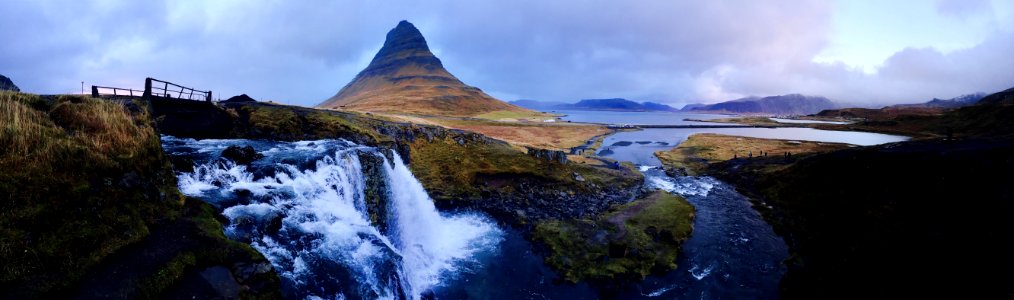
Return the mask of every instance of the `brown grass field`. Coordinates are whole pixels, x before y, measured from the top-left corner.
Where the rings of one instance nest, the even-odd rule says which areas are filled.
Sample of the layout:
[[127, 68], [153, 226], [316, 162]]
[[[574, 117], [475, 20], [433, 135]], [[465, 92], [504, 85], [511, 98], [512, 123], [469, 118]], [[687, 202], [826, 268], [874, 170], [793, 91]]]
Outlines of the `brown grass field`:
[[675, 168], [684, 168], [692, 175], [696, 175], [709, 164], [721, 161], [725, 161], [736, 158], [760, 157], [765, 153], [769, 156], [780, 156], [787, 152], [796, 155], [832, 151], [852, 147], [847, 144], [780, 140], [742, 137], [714, 134], [696, 134], [691, 136], [677, 147], [667, 151], [660, 151], [655, 153], [664, 165]]

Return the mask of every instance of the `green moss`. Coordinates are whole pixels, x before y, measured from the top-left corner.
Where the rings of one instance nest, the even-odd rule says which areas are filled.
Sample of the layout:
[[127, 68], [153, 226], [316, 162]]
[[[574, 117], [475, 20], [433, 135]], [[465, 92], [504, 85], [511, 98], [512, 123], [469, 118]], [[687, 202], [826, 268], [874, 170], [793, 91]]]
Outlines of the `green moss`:
[[141, 298], [152, 299], [157, 298], [164, 291], [170, 287], [179, 280], [187, 269], [196, 265], [197, 261], [196, 256], [191, 252], [184, 252], [179, 254], [171, 260], [163, 267], [150, 276], [139, 283], [139, 295]]
[[536, 224], [533, 235], [534, 239], [546, 246], [549, 253], [546, 258], [546, 262], [561, 273], [566, 280], [573, 282], [584, 280], [640, 279], [654, 271], [670, 270], [676, 267], [675, 263], [680, 247], [680, 243], [689, 237], [692, 231], [694, 208], [682, 198], [659, 190], [641, 199], [615, 207], [608, 212], [589, 220], [550, 220]]

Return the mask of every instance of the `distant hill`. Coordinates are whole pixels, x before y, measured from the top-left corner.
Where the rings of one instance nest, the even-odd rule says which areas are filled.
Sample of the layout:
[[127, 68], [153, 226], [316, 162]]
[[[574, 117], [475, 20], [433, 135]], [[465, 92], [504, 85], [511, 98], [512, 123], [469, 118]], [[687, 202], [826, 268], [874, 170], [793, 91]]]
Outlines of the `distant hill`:
[[668, 105], [652, 102], [643, 102], [642, 104], [646, 110], [653, 111], [665, 111], [676, 112], [680, 110]]
[[508, 102], [508, 103], [530, 109], [539, 110], [548, 110], [559, 109], [558, 107], [562, 105], [567, 105], [567, 103], [558, 102], [542, 101], [526, 99], [522, 99], [518, 100]]
[[902, 108], [920, 107], [929, 108], [943, 108], [948, 109], [953, 108], [957, 108], [975, 104], [987, 94], [983, 93], [975, 93], [960, 96], [950, 99], [941, 99], [935, 98], [925, 103], [909, 104], [902, 104], [889, 106], [889, 107]]
[[506, 111], [522, 113], [535, 113], [530, 110], [495, 99], [477, 88], [466, 85], [446, 70], [439, 59], [431, 53], [423, 36], [415, 26], [406, 21], [402, 21], [387, 34], [385, 43], [368, 66], [334, 96], [317, 106], [324, 108], [341, 108], [355, 111], [404, 113], [449, 116], [473, 116], [496, 111]]
[[990, 105], [1014, 105], [1014, 87], [1006, 90], [989, 95], [984, 97], [980, 99], [979, 104]]
[[0, 90], [8, 90], [12, 91], [19, 92], [20, 90], [9, 78], [1, 74], [0, 75]]
[[608, 99], [585, 99], [573, 104], [532, 100], [517, 100], [509, 103], [532, 109], [547, 110], [559, 109], [582, 110], [599, 110], [622, 111], [663, 111], [676, 112], [680, 110], [667, 105], [653, 102], [637, 102], [621, 98], [610, 98]]
[[690, 111], [696, 108], [706, 106], [706, 104], [696, 103], [692, 104], [688, 104], [683, 106], [680, 110], [683, 111]]
[[824, 97], [816, 96], [808, 96], [797, 94], [763, 97], [750, 97], [733, 100], [715, 104], [701, 106], [691, 108], [690, 111], [701, 112], [713, 112], [747, 114], [803, 115], [813, 114], [823, 110], [835, 108], [836, 106], [832, 101]]

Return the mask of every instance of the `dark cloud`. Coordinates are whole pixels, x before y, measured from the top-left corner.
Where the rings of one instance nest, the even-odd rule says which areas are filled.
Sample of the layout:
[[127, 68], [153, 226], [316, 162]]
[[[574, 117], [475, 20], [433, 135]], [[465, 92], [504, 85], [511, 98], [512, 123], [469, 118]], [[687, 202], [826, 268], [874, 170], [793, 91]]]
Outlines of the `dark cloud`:
[[1010, 33], [1000, 33], [975, 48], [946, 54], [930, 49], [906, 49], [888, 60], [879, 74], [869, 75], [841, 65], [814, 64], [810, 60], [827, 45], [834, 8], [825, 1], [589, 1], [403, 1], [213, 1], [104, 1], [100, 2], [16, 0], [5, 4], [5, 17], [0, 20], [0, 33], [6, 41], [0, 45], [0, 72], [11, 77], [25, 90], [42, 93], [77, 92], [80, 83], [139, 87], [147, 75], [214, 90], [223, 98], [244, 92], [254, 97], [310, 106], [331, 96], [365, 66], [383, 42], [385, 33], [403, 18], [418, 26], [448, 69], [466, 82], [507, 100], [522, 98], [569, 100], [597, 97], [624, 97], [673, 103], [712, 102], [743, 95], [763, 95], [801, 92], [858, 102], [892, 101], [977, 91], [992, 91], [1011, 83], [1010, 62], [1002, 59], [1003, 51], [1010, 50]]

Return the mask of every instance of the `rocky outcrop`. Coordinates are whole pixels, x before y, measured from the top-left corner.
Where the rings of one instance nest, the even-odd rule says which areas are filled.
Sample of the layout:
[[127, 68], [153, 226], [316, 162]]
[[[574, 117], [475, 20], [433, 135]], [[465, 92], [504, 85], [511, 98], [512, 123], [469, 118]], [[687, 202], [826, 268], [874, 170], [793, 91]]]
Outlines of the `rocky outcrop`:
[[568, 162], [567, 155], [564, 151], [543, 149], [536, 148], [526, 147], [528, 155], [542, 160], [563, 164], [565, 164]]
[[3, 75], [0, 75], [0, 90], [6, 90], [10, 91], [19, 92], [20, 90], [12, 81], [11, 79]]
[[334, 96], [318, 105], [318, 107], [346, 109], [360, 111], [372, 111], [457, 116], [472, 116], [488, 112], [502, 110], [524, 112], [528, 110], [493, 98], [477, 88], [466, 85], [446, 70], [439, 59], [431, 53], [423, 36], [412, 24], [406, 21], [402, 21], [388, 33], [385, 43], [368, 66]]

